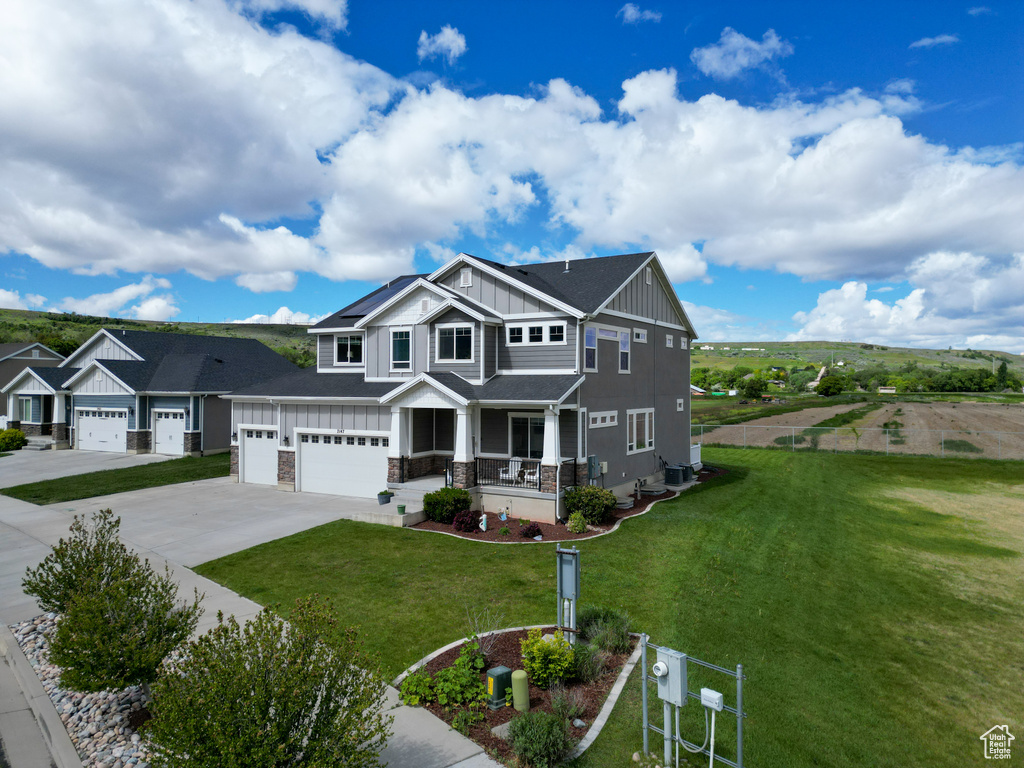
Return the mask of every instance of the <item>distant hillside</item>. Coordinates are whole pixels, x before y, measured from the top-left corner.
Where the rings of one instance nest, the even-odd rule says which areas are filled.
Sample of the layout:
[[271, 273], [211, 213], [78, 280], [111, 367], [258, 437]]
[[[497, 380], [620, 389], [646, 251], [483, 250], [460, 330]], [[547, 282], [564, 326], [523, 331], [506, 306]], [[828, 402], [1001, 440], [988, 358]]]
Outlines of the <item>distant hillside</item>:
[[307, 366], [315, 362], [315, 341], [307, 332], [307, 326], [293, 325], [204, 323], [170, 323], [89, 316], [85, 315], [0, 309], [0, 342], [37, 341], [67, 356], [102, 327], [118, 329], [131, 329], [257, 339], [287, 357], [298, 365]]

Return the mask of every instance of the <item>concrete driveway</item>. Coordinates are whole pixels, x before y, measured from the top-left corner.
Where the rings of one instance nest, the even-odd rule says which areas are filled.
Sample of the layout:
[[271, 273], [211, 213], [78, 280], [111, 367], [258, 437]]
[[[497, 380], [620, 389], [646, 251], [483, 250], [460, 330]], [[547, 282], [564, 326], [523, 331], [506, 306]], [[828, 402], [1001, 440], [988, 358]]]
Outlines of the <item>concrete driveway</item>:
[[0, 488], [103, 470], [129, 467], [170, 460], [175, 457], [153, 454], [125, 454], [90, 451], [64, 450], [32, 451], [18, 450], [5, 457], [0, 457]]

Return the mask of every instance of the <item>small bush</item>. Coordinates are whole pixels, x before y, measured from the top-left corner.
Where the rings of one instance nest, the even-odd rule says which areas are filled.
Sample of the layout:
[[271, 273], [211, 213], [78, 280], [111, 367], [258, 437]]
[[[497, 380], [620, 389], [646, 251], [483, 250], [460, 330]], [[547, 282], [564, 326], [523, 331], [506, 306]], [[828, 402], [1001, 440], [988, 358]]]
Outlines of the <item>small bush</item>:
[[580, 642], [574, 647], [573, 678], [585, 684], [590, 683], [599, 678], [607, 669], [610, 659], [610, 654], [587, 643]]
[[582, 513], [587, 523], [594, 525], [600, 525], [616, 507], [616, 498], [612, 492], [596, 486], [587, 485], [567, 488], [564, 497], [566, 511], [571, 515], [577, 512]]
[[532, 522], [520, 528], [520, 536], [524, 538], [534, 538], [535, 536], [542, 535], [542, 531], [538, 523], [532, 523]]
[[569, 677], [573, 671], [573, 649], [560, 633], [555, 633], [549, 640], [543, 637], [539, 628], [529, 631], [527, 639], [520, 641], [524, 667], [530, 678], [539, 688], [546, 689], [552, 682]]
[[25, 435], [21, 430], [11, 428], [0, 431], [0, 451], [8, 451], [19, 450], [28, 443], [27, 439]]
[[456, 706], [470, 705], [486, 698], [486, 688], [479, 675], [485, 665], [483, 656], [474, 642], [463, 647], [459, 657], [454, 664], [434, 674], [434, 690], [436, 701], [444, 707], [449, 709]]
[[509, 729], [509, 742], [520, 763], [537, 768], [549, 768], [560, 763], [573, 747], [573, 742], [568, 734], [565, 721], [554, 714], [541, 711], [535, 711], [520, 715], [511, 721]]
[[552, 686], [551, 691], [551, 704], [553, 713], [562, 719], [568, 721], [581, 717], [585, 712], [586, 702], [583, 692], [577, 688], [569, 688], [559, 683]]
[[587, 529], [587, 522], [582, 512], [574, 512], [568, 517], [567, 528], [570, 532], [578, 534], [585, 533]]
[[511, 532], [508, 526], [504, 526], [497, 532], [502, 536], [509, 536]]
[[409, 674], [403, 681], [400, 690], [400, 698], [403, 703], [410, 706], [418, 706], [435, 700], [433, 680], [429, 674], [421, 668]]
[[462, 532], [473, 532], [478, 529], [480, 518], [480, 513], [468, 509], [458, 512], [454, 517], [452, 525], [455, 530]]
[[471, 493], [464, 489], [446, 487], [425, 495], [423, 499], [423, 509], [426, 517], [430, 520], [444, 524], [451, 524], [458, 512], [469, 509], [472, 503]]
[[581, 639], [609, 653], [616, 654], [626, 652], [632, 646], [632, 639], [629, 634], [629, 619], [628, 614], [610, 608], [591, 606], [585, 606], [577, 613], [577, 627]]

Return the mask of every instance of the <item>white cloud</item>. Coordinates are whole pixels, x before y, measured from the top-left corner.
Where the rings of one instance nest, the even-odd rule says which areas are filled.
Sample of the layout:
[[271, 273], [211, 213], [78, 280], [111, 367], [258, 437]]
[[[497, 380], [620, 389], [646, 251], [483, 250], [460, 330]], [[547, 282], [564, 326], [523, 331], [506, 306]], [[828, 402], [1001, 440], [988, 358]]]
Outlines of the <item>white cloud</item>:
[[975, 6], [977, 7], [972, 7], [967, 10], [967, 13], [975, 17], [980, 15], [984, 15], [993, 13], [992, 9], [986, 6]]
[[440, 56], [446, 60], [450, 66], [467, 50], [466, 39], [457, 29], [445, 24], [438, 34], [431, 36], [425, 30], [421, 31], [417, 47], [417, 53], [419, 60], [432, 59]]
[[622, 17], [624, 24], [635, 24], [647, 21], [660, 22], [662, 17], [661, 12], [649, 10], [641, 10], [635, 3], [627, 3], [620, 8], [616, 15]]
[[791, 55], [794, 50], [792, 44], [780, 38], [774, 30], [770, 29], [765, 32], [760, 43], [743, 35], [730, 27], [726, 27], [722, 32], [718, 43], [695, 49], [691, 52], [691, 59], [701, 72], [712, 77], [723, 79], [732, 79], [745, 70], [758, 67], [775, 59]]
[[347, 27], [347, 0], [235, 0], [235, 5], [243, 12], [258, 16], [283, 10], [295, 10], [303, 12], [311, 18], [323, 22], [333, 29], [342, 30]]
[[153, 296], [144, 300], [137, 305], [130, 307], [129, 316], [141, 320], [166, 321], [179, 314], [180, 310], [175, 304], [172, 295], [165, 295]]
[[233, 320], [229, 322], [240, 324], [284, 324], [307, 325], [315, 324], [328, 315], [312, 316], [303, 312], [293, 312], [287, 307], [283, 306], [271, 315], [261, 314], [253, 315], [243, 320]]
[[47, 302], [45, 297], [35, 294], [27, 294], [23, 296], [18, 292], [0, 288], [0, 307], [11, 309], [37, 309]]
[[[123, 314], [122, 310], [128, 303], [150, 295], [157, 289], [171, 289], [171, 284], [166, 278], [156, 278], [147, 274], [140, 282], [126, 285], [107, 293], [94, 294], [84, 298], [66, 297], [57, 304], [60, 311], [107, 317]], [[139, 315], [138, 313], [157, 313], [173, 309], [173, 314], [177, 314], [177, 309], [173, 307], [173, 300], [168, 294], [158, 298], [164, 302], [144, 302], [133, 307], [128, 311], [130, 315], [139, 319], [167, 319], [162, 317], [151, 317]]]
[[235, 278], [236, 284], [255, 293], [261, 293], [279, 291], [292, 291], [297, 283], [297, 276], [294, 272], [286, 271], [267, 273], [249, 273], [240, 275]]
[[759, 324], [755, 319], [731, 312], [723, 309], [699, 305], [681, 299], [684, 310], [702, 340], [715, 340], [745, 338], [755, 338], [769, 340], [773, 337], [773, 333]]
[[959, 42], [959, 36], [952, 34], [942, 34], [935, 37], [928, 37], [917, 40], [909, 45], [909, 49], [920, 48], [929, 48], [937, 46], [953, 44]]

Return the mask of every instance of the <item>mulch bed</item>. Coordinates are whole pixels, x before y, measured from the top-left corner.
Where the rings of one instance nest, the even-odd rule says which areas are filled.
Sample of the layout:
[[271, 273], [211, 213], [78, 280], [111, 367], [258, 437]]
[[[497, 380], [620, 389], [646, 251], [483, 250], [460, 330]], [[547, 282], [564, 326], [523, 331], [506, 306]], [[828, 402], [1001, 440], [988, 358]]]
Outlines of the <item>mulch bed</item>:
[[[582, 691], [585, 704], [585, 711], [581, 718], [586, 724], [582, 729], [569, 725], [570, 735], [577, 741], [581, 740], [594, 721], [632, 650], [626, 653], [612, 656], [607, 670], [599, 679], [589, 684], [574, 684], [569, 688]], [[511, 720], [518, 712], [512, 707], [506, 706], [494, 711], [484, 707], [485, 720], [470, 727], [468, 737], [491, 754], [496, 754], [504, 761], [508, 761], [512, 756], [510, 745], [503, 739], [491, 733], [491, 729]], [[499, 666], [505, 666], [512, 670], [523, 669], [520, 641], [527, 638], [528, 630], [517, 630], [499, 635], [486, 659], [485, 671], [481, 675], [481, 680], [486, 683], [486, 670]], [[424, 668], [430, 675], [449, 666], [458, 658], [462, 645], [444, 652], [426, 664]], [[551, 712], [550, 691], [541, 689], [529, 682], [530, 709]], [[450, 725], [458, 709], [448, 712], [437, 703], [424, 705], [427, 710]], [[542, 630], [544, 634], [552, 633], [555, 628], [549, 627]]]
[[[477, 529], [472, 532], [463, 532], [455, 530], [451, 525], [428, 520], [410, 527], [414, 529], [441, 532], [471, 540], [487, 542], [518, 543], [530, 542], [534, 540], [520, 537], [520, 528], [531, 521], [510, 516], [507, 521], [501, 521], [496, 513], [488, 513], [488, 531], [482, 531]], [[672, 498], [676, 494], [670, 490], [658, 495], [641, 495], [639, 502], [634, 501], [633, 507], [626, 509], [615, 509], [606, 522], [598, 526], [589, 526], [586, 532], [578, 534], [570, 532], [564, 524], [552, 524], [534, 521], [540, 527], [543, 541], [550, 542], [571, 541], [590, 538], [610, 531], [620, 520], [641, 514], [655, 501]], [[704, 482], [723, 473], [727, 470], [713, 467], [705, 467], [698, 473], [697, 482]], [[500, 533], [501, 527], [507, 527], [510, 531], [506, 534]]]

